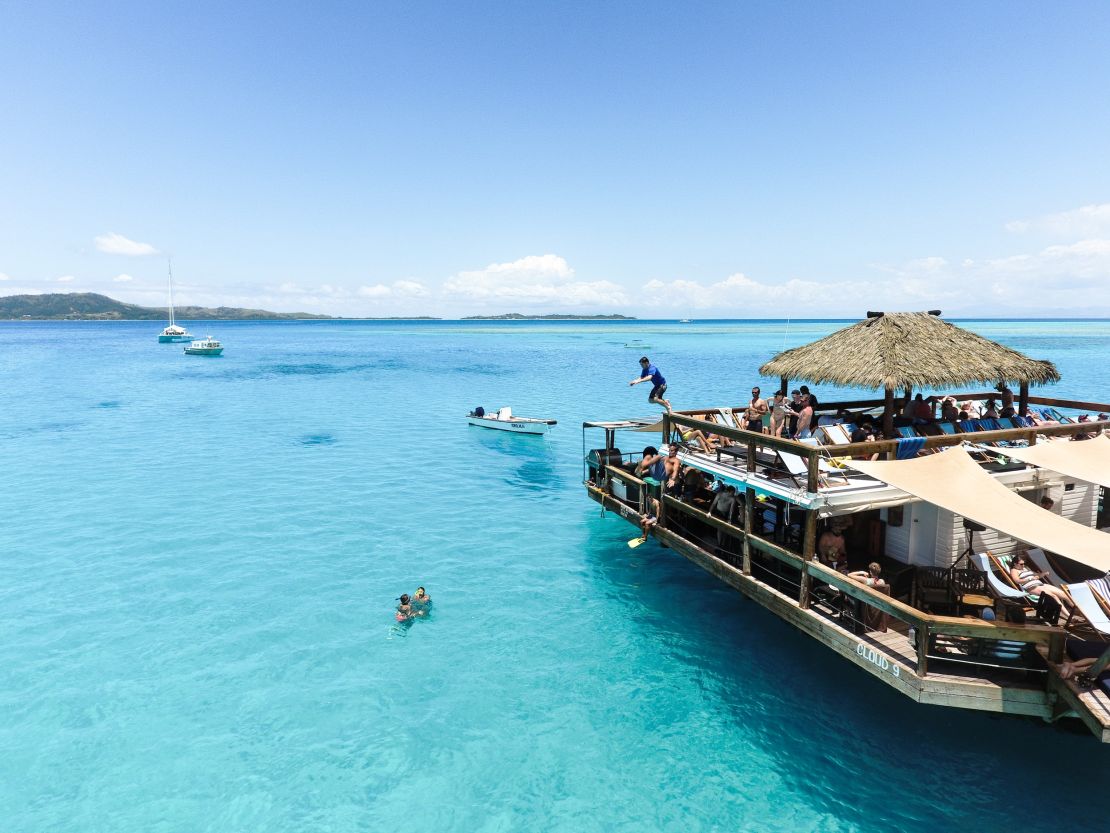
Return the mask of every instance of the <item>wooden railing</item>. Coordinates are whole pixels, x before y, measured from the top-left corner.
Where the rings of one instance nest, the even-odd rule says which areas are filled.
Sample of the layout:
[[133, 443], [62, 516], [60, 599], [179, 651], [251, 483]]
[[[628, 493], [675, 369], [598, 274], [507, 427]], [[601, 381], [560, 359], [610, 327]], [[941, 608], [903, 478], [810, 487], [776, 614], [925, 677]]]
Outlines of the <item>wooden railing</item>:
[[[896, 455], [899, 440], [895, 439], [846, 444], [813, 446], [774, 436], [726, 426], [689, 416], [684, 412], [671, 412], [664, 419], [664, 442], [668, 433], [667, 424], [699, 429], [708, 434], [714, 434], [749, 446], [749, 459], [754, 461], [754, 448], [769, 448], [797, 455], [808, 461], [809, 474], [806, 491], [817, 492], [819, 460], [823, 457], [886, 455]], [[1003, 441], [1025, 441], [1035, 445], [1038, 435], [1049, 437], [1099, 433], [1110, 428], [1110, 422], [1087, 422], [951, 434], [924, 437], [923, 449], [943, 448], [970, 442], [979, 444]], [[999, 453], [1004, 455], [1004, 448], [999, 448]]]
[[[1050, 661], [1061, 662], [1066, 633], [1062, 628], [1036, 625], [1019, 625], [938, 615], [924, 612], [846, 576], [817, 561], [786, 549], [752, 532], [754, 492], [748, 488], [745, 503], [745, 530], [669, 495], [660, 495], [660, 526], [675, 531], [665, 523], [665, 510], [686, 514], [740, 541], [743, 546], [743, 574], [750, 580], [767, 585], [751, 573], [751, 554], [755, 550], [801, 573], [798, 607], [804, 609], [809, 607], [812, 582], [816, 580], [835, 588], [845, 595], [891, 616], [913, 627], [916, 631], [917, 675], [922, 678], [928, 674], [928, 647], [932, 637], [940, 635], [991, 640], [1005, 640], [1046, 646]], [[643, 514], [646, 496], [652, 487], [640, 478], [619, 468], [607, 466], [605, 470], [606, 492], [611, 492], [612, 479], [639, 487], [639, 514]], [[812, 553], [812, 533], [808, 528], [803, 548]], [[776, 443], [798, 444], [770, 437]], [[816, 512], [807, 512], [808, 517], [815, 519]], [[809, 446], [799, 446], [805, 451], [814, 451]], [[750, 433], [729, 429], [733, 433]]]

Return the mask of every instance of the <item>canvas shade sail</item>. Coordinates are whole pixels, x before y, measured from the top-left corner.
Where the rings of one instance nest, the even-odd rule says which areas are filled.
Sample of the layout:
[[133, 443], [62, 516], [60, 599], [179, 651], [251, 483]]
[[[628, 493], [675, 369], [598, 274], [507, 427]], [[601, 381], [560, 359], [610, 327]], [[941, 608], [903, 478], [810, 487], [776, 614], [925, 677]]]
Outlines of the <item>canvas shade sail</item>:
[[[903, 461], [852, 461], [853, 468], [918, 498], [958, 514], [1024, 542], [1061, 555], [1100, 571], [1110, 570], [1110, 536], [1095, 529], [1081, 525], [1048, 511], [1025, 499], [999, 482], [972, 459], [964, 449], [957, 447], [943, 452]], [[1087, 441], [1074, 445], [1089, 445]]]
[[1081, 441], [1057, 440], [1042, 441], [1025, 448], [984, 449], [1042, 468], [1048, 469], [1087, 482], [1110, 488], [1110, 438], [1102, 435], [1090, 440]]

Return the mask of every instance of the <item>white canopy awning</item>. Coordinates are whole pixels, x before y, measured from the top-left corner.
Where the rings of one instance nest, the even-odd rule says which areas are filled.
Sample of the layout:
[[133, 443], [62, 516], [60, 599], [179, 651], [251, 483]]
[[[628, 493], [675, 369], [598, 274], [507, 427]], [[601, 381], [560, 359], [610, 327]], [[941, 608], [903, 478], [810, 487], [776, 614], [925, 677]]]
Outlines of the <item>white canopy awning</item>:
[[[923, 500], [958, 514], [1024, 542], [1061, 555], [1100, 571], [1110, 570], [1110, 536], [1047, 511], [1010, 490], [977, 464], [963, 448], [957, 447], [938, 453], [901, 461], [852, 461], [851, 467]], [[1079, 446], [1089, 446], [1093, 441], [1070, 443]]]
[[[1003, 455], [1039, 467], [1048, 469], [1087, 482], [1110, 488], [1110, 439], [1104, 434], [1092, 439], [1083, 441], [1071, 441], [1063, 439], [1041, 441], [1034, 445], [1022, 448], [1004, 448], [996, 451]], [[995, 448], [985, 449], [994, 452]]]

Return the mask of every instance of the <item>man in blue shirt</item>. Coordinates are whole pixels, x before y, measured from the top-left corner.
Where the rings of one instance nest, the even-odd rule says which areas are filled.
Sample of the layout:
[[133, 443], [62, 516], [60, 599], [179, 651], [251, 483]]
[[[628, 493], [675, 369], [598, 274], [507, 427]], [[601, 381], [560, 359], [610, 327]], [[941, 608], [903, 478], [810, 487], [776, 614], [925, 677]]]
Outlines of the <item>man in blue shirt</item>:
[[645, 356], [640, 359], [641, 371], [640, 377], [630, 381], [630, 387], [646, 381], [651, 381], [653, 385], [648, 401], [662, 405], [669, 412], [671, 408], [670, 402], [662, 397], [667, 387], [666, 380], [655, 366], [651, 364], [649, 358]]

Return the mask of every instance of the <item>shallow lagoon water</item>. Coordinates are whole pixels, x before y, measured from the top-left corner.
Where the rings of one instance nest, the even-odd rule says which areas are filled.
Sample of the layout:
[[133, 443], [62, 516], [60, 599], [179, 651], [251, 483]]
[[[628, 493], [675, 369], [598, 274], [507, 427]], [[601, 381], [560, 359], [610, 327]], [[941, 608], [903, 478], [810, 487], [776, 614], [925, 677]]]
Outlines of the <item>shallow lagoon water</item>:
[[[649, 343], [677, 407], [742, 402], [768, 356], [833, 331], [831, 322], [589, 322], [529, 323], [241, 322], [193, 326], [225, 341], [222, 358], [185, 357], [179, 345], [158, 345], [153, 323], [0, 322], [4, 520], [0, 530], [0, 817], [5, 831], [363, 831], [419, 825], [440, 831], [854, 831], [958, 829], [983, 822], [1024, 831], [1103, 826], [1110, 753], [1082, 730], [916, 705], [870, 678], [655, 542], [629, 551], [633, 530], [586, 499], [580, 484], [583, 419], [654, 415], [645, 386], [629, 388], [640, 352], [625, 343]], [[1049, 391], [1079, 400], [1107, 397], [1110, 322], [967, 322], [964, 326], [1057, 364], [1065, 380]], [[517, 437], [465, 426], [464, 413], [478, 404], [560, 420], [547, 438]], [[394, 598], [420, 584], [435, 598], [434, 616], [405, 629], [393, 626]]]

